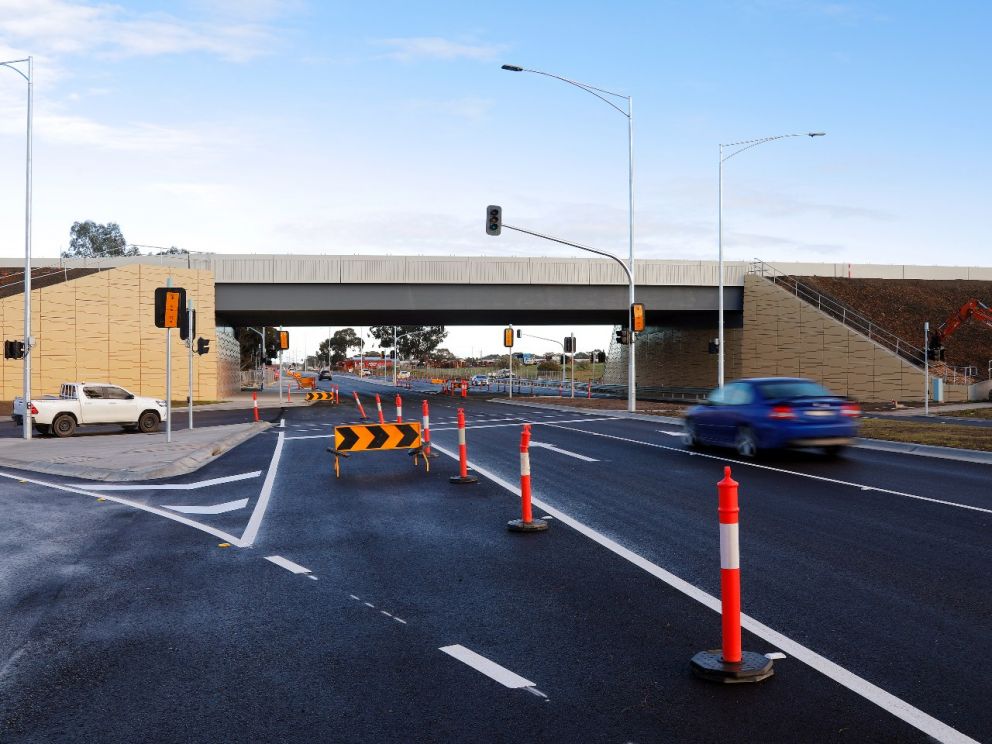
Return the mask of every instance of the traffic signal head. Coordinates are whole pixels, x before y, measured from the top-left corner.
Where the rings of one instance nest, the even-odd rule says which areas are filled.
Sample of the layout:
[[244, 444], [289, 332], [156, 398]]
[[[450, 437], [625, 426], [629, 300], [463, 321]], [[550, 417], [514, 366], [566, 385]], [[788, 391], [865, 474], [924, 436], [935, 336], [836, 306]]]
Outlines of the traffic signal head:
[[4, 345], [4, 359], [24, 359], [24, 345], [23, 341], [15, 340], [5, 340]]
[[616, 343], [626, 345], [631, 343], [631, 332], [627, 329], [618, 329], [615, 333]]
[[209, 340], [201, 337], [197, 339], [197, 344], [196, 353], [200, 355], [205, 354], [209, 352]]
[[279, 350], [289, 350], [289, 331], [279, 331], [278, 336], [278, 346]]
[[575, 353], [575, 336], [569, 336], [564, 339], [564, 351], [567, 353]]
[[184, 288], [168, 287], [155, 288], [154, 300], [155, 304], [155, 326], [161, 328], [179, 328], [182, 314], [186, 312], [186, 292]]
[[596, 354], [596, 359], [594, 360], [598, 363], [605, 363], [606, 361], [606, 353], [601, 351]]
[[493, 236], [498, 236], [501, 232], [501, 215], [502, 211], [500, 206], [494, 205], [488, 205], [486, 215], [486, 234]]
[[[181, 340], [186, 340], [196, 335], [196, 314], [195, 310], [185, 310], [181, 312], [180, 323], [180, 336]], [[189, 323], [192, 319], [192, 325]]]
[[633, 303], [631, 307], [632, 313], [632, 327], [635, 332], [640, 332], [644, 330], [645, 326], [645, 312], [643, 303]]
[[512, 348], [514, 341], [514, 334], [512, 328], [504, 328], [504, 346], [507, 348]]

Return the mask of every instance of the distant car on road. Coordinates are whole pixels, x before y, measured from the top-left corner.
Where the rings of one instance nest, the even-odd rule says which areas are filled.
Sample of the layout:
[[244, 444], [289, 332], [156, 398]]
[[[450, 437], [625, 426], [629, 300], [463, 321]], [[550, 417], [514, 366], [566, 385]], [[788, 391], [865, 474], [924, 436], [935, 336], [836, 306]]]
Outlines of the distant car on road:
[[410, 370], [400, 370], [397, 374], [398, 379], [410, 379], [411, 375]]
[[127, 431], [153, 432], [158, 430], [160, 422], [167, 417], [166, 401], [153, 398], [136, 396], [123, 388], [107, 383], [73, 382], [61, 384], [60, 395], [31, 399], [29, 412], [22, 397], [14, 398], [12, 418], [17, 423], [22, 423], [24, 415], [30, 415], [35, 430], [44, 435], [52, 434], [58, 437], [71, 437], [79, 425], [94, 424], [119, 424]]
[[857, 420], [861, 412], [856, 403], [835, 395], [817, 382], [800, 378], [756, 378], [739, 380], [712, 391], [705, 402], [687, 410], [684, 426], [684, 442], [691, 447], [705, 444], [734, 447], [742, 457], [753, 458], [762, 450], [796, 447], [821, 447], [830, 455], [839, 454], [857, 435]]
[[332, 380], [332, 375], [330, 370], [326, 368], [319, 370], [318, 376], [318, 380]]
[[488, 375], [484, 374], [478, 374], [471, 377], [470, 384], [473, 386], [485, 386], [490, 384], [490, 379]]

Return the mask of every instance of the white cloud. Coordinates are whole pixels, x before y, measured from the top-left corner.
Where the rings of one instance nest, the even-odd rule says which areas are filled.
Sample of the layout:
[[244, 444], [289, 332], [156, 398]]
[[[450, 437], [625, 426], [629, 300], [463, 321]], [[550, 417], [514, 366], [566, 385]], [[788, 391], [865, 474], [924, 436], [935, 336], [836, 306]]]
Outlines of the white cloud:
[[461, 43], [440, 37], [410, 37], [382, 39], [374, 43], [392, 49], [384, 56], [404, 62], [410, 62], [427, 59], [434, 60], [444, 60], [467, 59], [479, 61], [492, 60], [506, 50], [506, 45]]

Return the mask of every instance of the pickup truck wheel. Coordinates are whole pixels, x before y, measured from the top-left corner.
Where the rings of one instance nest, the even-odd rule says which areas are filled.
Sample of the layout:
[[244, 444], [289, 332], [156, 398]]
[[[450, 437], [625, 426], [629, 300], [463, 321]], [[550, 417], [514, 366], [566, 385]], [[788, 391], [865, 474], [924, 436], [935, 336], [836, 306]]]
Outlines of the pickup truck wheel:
[[74, 418], [67, 414], [59, 414], [53, 421], [51, 425], [51, 431], [57, 437], [71, 437], [74, 433], [76, 429], [76, 422]]
[[153, 411], [145, 411], [140, 417], [137, 424], [138, 430], [142, 433], [152, 433], [158, 430], [160, 421], [158, 414]]

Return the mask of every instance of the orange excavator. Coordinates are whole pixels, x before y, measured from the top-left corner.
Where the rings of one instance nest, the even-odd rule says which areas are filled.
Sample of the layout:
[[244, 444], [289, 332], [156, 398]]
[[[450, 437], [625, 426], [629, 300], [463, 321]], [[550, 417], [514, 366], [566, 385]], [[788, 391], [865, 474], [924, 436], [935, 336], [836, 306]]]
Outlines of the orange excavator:
[[970, 318], [974, 318], [992, 327], [992, 309], [977, 299], [971, 299], [941, 324], [938, 328], [930, 333], [927, 352], [928, 358], [935, 361], [943, 361], [945, 357], [944, 342], [966, 321]]

